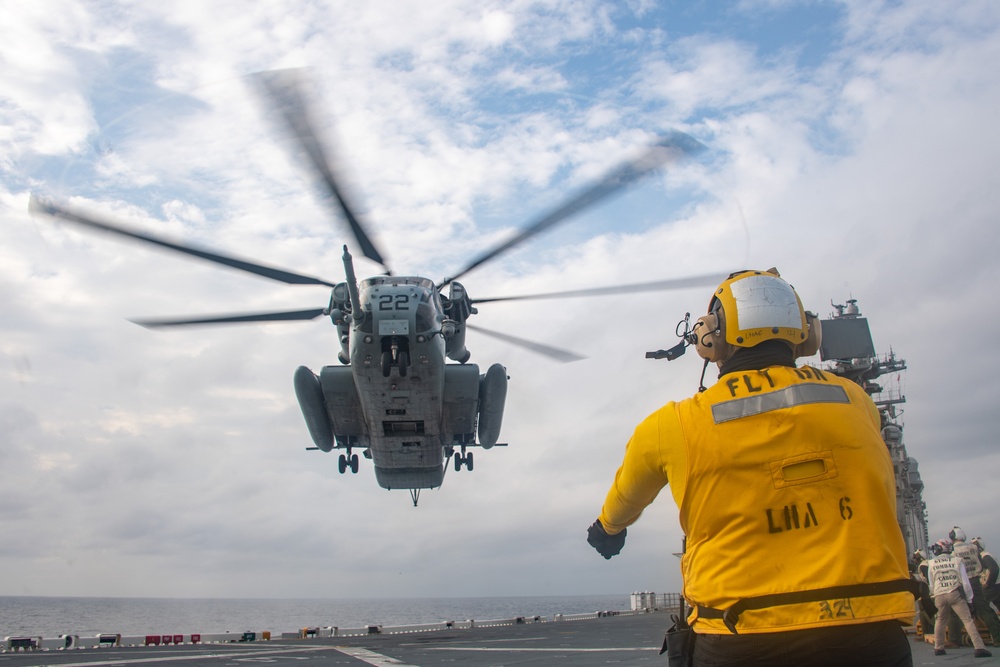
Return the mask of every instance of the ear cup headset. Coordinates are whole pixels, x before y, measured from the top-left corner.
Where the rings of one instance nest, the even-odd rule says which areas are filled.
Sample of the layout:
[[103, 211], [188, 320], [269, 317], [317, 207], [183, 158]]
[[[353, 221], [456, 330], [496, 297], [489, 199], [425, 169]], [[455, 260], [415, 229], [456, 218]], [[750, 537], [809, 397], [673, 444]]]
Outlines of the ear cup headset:
[[721, 308], [721, 302], [713, 298], [710, 308], [709, 314], [699, 317], [692, 329], [693, 342], [699, 355], [709, 363], [721, 363], [730, 357], [734, 350], [726, 341], [725, 333], [724, 312]]

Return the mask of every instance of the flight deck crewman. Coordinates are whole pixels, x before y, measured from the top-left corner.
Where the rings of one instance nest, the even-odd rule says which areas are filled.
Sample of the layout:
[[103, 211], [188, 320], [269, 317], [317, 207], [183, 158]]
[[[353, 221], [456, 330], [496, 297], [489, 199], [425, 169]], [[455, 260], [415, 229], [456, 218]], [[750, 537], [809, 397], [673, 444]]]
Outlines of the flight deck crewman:
[[796, 368], [794, 358], [816, 354], [820, 336], [818, 318], [804, 311], [796, 291], [773, 270], [734, 273], [713, 293], [708, 313], [693, 326], [690, 340], [705, 360], [719, 365], [719, 382], [693, 397], [664, 405], [636, 427], [599, 516], [588, 532], [588, 541], [607, 559], [620, 552], [629, 527], [669, 481], [687, 543], [681, 566], [686, 600], [693, 607], [688, 619], [695, 632], [692, 665], [912, 666], [911, 649], [900, 625], [913, 623], [915, 582], [908, 575], [906, 550], [897, 519], [893, 466], [881, 435], [878, 409], [859, 385], [811, 367]]
[[[983, 570], [980, 576], [980, 582], [987, 602], [996, 604], [1000, 597], [1000, 584], [997, 583], [998, 575], [1000, 575], [1000, 565], [992, 554], [986, 550], [984, 542], [981, 537], [976, 537], [970, 542], [978, 548]], [[993, 645], [998, 645], [995, 641]]]
[[[931, 546], [935, 557], [929, 564], [929, 585], [933, 594], [938, 611], [935, 623], [935, 655], [945, 655], [945, 632], [953, 613], [960, 618], [975, 648], [974, 656], [979, 659], [993, 656], [985, 647], [970, 610], [974, 597], [973, 589], [962, 558], [958, 554], [950, 553], [942, 540]], [[958, 639], [957, 633], [953, 638]]]
[[968, 601], [973, 614], [985, 623], [990, 633], [994, 647], [1000, 644], [1000, 620], [983, 591], [981, 580], [983, 565], [978, 545], [966, 542], [966, 534], [962, 528], [955, 526], [949, 534], [949, 538], [953, 540], [953, 554], [962, 559], [967, 574], [971, 582], [972, 596]]

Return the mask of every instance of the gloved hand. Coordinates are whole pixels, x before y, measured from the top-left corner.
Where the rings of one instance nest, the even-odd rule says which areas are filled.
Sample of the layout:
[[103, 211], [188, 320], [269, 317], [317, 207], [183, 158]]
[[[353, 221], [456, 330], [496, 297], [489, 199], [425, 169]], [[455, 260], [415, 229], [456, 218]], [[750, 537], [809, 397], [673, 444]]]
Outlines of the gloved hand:
[[614, 535], [609, 535], [605, 530], [598, 518], [588, 529], [588, 543], [596, 549], [605, 559], [609, 559], [613, 556], [619, 554], [624, 545], [627, 531], [627, 529], [623, 529], [621, 532]]

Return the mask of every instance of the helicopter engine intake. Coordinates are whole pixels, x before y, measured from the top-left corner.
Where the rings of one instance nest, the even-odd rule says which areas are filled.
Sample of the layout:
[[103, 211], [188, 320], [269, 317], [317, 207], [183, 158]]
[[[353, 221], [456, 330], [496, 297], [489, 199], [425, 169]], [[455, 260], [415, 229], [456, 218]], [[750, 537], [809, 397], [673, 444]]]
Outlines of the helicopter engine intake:
[[444, 301], [443, 308], [447, 319], [442, 329], [442, 334], [446, 340], [446, 353], [448, 358], [463, 364], [467, 362], [471, 356], [471, 352], [465, 347], [466, 330], [465, 323], [469, 316], [478, 312], [468, 295], [463, 285], [457, 282], [452, 282], [449, 287], [449, 296]]
[[337, 329], [341, 350], [338, 354], [338, 360], [345, 365], [350, 364], [350, 351], [349, 347], [350, 335], [352, 306], [349, 285], [345, 282], [341, 282], [332, 289], [330, 301], [327, 309], [329, 317]]

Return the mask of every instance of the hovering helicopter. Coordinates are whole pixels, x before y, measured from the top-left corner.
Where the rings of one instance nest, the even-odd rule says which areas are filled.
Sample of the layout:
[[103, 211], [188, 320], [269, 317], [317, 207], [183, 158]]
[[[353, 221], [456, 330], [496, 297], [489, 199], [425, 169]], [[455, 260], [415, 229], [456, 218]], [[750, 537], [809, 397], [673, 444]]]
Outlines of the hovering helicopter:
[[437, 283], [421, 276], [394, 276], [337, 183], [294, 71], [286, 70], [255, 75], [264, 97], [299, 143], [336, 213], [347, 221], [361, 254], [384, 267], [386, 273], [358, 281], [347, 244], [343, 246], [344, 280], [336, 283], [168, 240], [32, 195], [29, 210], [289, 284], [323, 285], [333, 289], [327, 306], [302, 310], [131, 321], [149, 328], [253, 322], [310, 320], [327, 315], [336, 328], [341, 348], [337, 365], [324, 366], [318, 374], [302, 365], [293, 374], [296, 396], [314, 446], [306, 448], [326, 452], [340, 449], [339, 472], [359, 472], [358, 451], [373, 462], [377, 484], [386, 489], [409, 489], [415, 507], [422, 489], [441, 487], [450, 458], [456, 471], [474, 469], [473, 447], [498, 447], [507, 389], [505, 366], [495, 362], [482, 374], [466, 346], [467, 330], [474, 330], [564, 362], [582, 358], [569, 351], [476, 327], [466, 321], [478, 312], [475, 304], [508, 300], [550, 298], [625, 293], [717, 284], [721, 276], [712, 275], [544, 294], [472, 299], [457, 279], [539, 233], [563, 221], [671, 162], [693, 155], [704, 147], [685, 133], [668, 133], [637, 158], [624, 164], [495, 248], [484, 252], [452, 276]]

